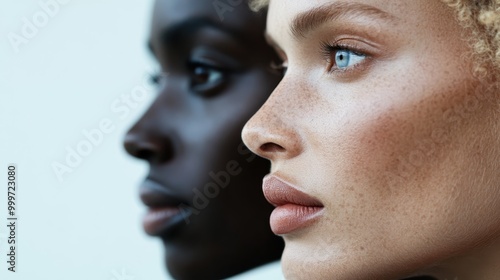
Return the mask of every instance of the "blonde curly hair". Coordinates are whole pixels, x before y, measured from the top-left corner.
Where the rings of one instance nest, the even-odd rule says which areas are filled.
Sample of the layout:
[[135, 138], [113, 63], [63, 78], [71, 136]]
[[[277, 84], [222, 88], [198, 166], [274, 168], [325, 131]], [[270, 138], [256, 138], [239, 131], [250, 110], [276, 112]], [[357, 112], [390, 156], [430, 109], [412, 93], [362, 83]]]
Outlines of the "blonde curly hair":
[[[459, 21], [466, 29], [470, 30], [473, 36], [467, 40], [470, 44], [475, 53], [479, 59], [476, 65], [476, 71], [478, 75], [483, 76], [490, 74], [498, 76], [500, 72], [500, 0], [441, 0], [455, 10]], [[250, 0], [250, 7], [256, 11], [267, 7], [270, 0]], [[492, 67], [495, 70], [491, 72]]]
[[463, 26], [471, 31], [473, 36], [468, 41], [471, 46], [480, 59], [479, 63], [477, 64], [476, 69], [479, 75], [486, 75], [491, 67], [495, 68], [494, 75], [500, 74], [500, 0], [442, 0], [455, 10], [459, 21]]

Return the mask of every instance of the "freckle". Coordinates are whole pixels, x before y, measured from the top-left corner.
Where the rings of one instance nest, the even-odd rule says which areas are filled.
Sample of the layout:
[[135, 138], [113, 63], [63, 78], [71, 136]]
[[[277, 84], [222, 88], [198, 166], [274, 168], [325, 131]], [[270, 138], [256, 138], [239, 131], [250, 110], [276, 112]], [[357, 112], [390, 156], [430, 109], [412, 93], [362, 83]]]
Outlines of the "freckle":
[[366, 249], [362, 246], [360, 248], [360, 250], [364, 251], [362, 250]]

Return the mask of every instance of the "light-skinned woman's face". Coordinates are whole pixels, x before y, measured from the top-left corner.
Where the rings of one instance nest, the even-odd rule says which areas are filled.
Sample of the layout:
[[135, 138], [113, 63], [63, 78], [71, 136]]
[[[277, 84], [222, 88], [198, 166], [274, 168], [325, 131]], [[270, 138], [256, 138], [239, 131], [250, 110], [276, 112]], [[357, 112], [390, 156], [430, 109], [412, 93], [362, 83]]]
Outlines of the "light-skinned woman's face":
[[492, 100], [493, 91], [489, 91], [472, 74], [474, 58], [463, 38], [468, 36], [455, 19], [453, 10], [438, 0], [399, 1], [373, 0], [338, 1], [332, 0], [299, 1], [271, 0], [268, 15], [267, 35], [282, 57], [287, 70], [284, 78], [264, 105], [245, 126], [242, 137], [251, 150], [272, 161], [271, 175], [264, 180], [264, 193], [277, 207], [271, 216], [271, 226], [274, 232], [284, 237], [286, 246], [282, 259], [285, 275], [291, 279], [393, 279], [421, 275], [452, 279], [460, 274], [460, 279], [490, 279], [468, 274], [492, 262], [466, 262], [461, 256], [481, 244], [488, 244], [476, 256], [479, 260], [495, 256], [488, 248], [499, 249], [488, 243], [500, 238], [500, 195], [498, 118], [494, 114], [498, 107]]
[[158, 83], [158, 95], [148, 110], [130, 130], [125, 138], [125, 147], [131, 155], [147, 161], [150, 168], [145, 181], [140, 187], [141, 199], [149, 210], [144, 219], [144, 228], [148, 234], [161, 238], [166, 250], [165, 264], [174, 279], [222, 279], [279, 258], [283, 247], [283, 241], [271, 232], [268, 221], [272, 207], [265, 199], [259, 187], [263, 176], [269, 171], [269, 161], [257, 157], [241, 144], [241, 128], [265, 101], [282, 77], [269, 69], [270, 62], [277, 59], [276, 54], [264, 39], [265, 15], [251, 12], [245, 1], [234, 2], [231, 10], [216, 7], [212, 0], [157, 0], [155, 4], [149, 43], [153, 55], [165, 74], [155, 79]]

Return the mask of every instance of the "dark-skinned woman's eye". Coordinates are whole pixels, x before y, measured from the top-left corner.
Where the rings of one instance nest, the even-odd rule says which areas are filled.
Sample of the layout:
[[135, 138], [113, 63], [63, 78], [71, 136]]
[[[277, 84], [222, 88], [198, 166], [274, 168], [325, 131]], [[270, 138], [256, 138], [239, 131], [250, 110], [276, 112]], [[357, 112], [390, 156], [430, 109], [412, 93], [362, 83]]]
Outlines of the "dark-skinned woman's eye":
[[223, 73], [218, 70], [217, 70], [202, 66], [196, 66], [193, 71], [193, 75], [192, 82], [193, 85], [199, 85], [217, 82], [223, 78]]
[[199, 93], [207, 96], [215, 94], [218, 89], [224, 84], [226, 76], [224, 71], [220, 68], [204, 64], [198, 63], [192, 63], [189, 68], [190, 68], [190, 86], [192, 90]]

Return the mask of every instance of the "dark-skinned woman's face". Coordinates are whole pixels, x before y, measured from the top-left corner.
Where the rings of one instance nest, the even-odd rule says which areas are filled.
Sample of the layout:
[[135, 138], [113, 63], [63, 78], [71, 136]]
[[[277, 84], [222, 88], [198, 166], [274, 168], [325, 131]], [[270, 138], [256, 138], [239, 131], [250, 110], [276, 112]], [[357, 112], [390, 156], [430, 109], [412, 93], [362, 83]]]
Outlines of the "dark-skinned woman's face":
[[143, 116], [129, 131], [125, 140], [125, 147], [130, 154], [149, 163], [150, 169], [147, 178], [140, 188], [140, 196], [149, 211], [144, 220], [144, 227], [147, 233], [161, 238], [166, 250], [166, 266], [175, 279], [218, 279], [231, 276], [280, 257], [283, 244], [281, 239], [272, 234], [268, 222], [272, 207], [264, 198], [260, 187], [262, 178], [269, 170], [269, 163], [253, 155], [243, 146], [240, 135], [243, 125], [262, 105], [282, 77], [268, 68], [277, 58], [264, 40], [265, 15], [251, 13], [245, 1], [233, 6], [229, 2], [221, 1], [229, 6], [217, 6], [213, 0], [157, 0], [155, 4], [149, 45], [163, 73], [153, 79], [158, 85], [158, 94], [155, 101]]

